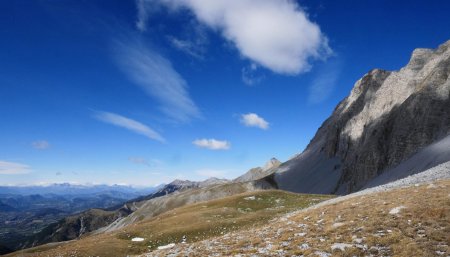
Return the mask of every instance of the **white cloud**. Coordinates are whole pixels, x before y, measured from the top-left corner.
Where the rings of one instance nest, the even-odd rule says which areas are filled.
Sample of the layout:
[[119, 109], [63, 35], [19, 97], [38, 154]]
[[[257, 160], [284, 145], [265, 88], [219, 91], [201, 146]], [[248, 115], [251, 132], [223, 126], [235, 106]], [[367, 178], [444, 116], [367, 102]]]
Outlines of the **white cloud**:
[[117, 56], [117, 61], [122, 70], [129, 76], [131, 80], [139, 86], [146, 93], [156, 99], [159, 103], [161, 111], [175, 121], [182, 122], [187, 122], [194, 118], [201, 117], [200, 112], [187, 91], [187, 83], [174, 69], [170, 61], [157, 53], [139, 43], [132, 42], [116, 41]]
[[159, 134], [149, 127], [139, 122], [117, 114], [106, 112], [95, 112], [95, 116], [98, 120], [120, 127], [127, 129], [134, 132], [145, 136], [150, 139], [156, 140], [161, 142], [165, 142], [165, 139]]
[[212, 150], [226, 150], [230, 148], [231, 146], [231, 145], [228, 141], [224, 141], [213, 139], [198, 139], [194, 141], [193, 140], [193, 144], [197, 146], [202, 148], [206, 148]]
[[0, 160], [0, 174], [5, 175], [9, 175], [26, 174], [31, 172], [31, 170], [29, 166], [24, 164], [11, 162], [3, 161]]
[[33, 148], [37, 149], [42, 150], [48, 149], [50, 147], [50, 143], [48, 141], [44, 140], [40, 140], [32, 142], [32, 144], [31, 144]]
[[255, 113], [250, 113], [246, 114], [242, 114], [241, 117], [241, 123], [249, 127], [257, 127], [265, 130], [269, 128], [269, 123], [261, 117], [259, 116]]
[[[316, 23], [310, 21], [305, 11], [293, 0], [216, 0], [212, 1], [196, 0], [158, 0], [158, 2], [174, 10], [185, 8], [193, 12], [198, 21], [217, 31], [220, 31], [223, 37], [234, 44], [240, 54], [258, 64], [278, 73], [295, 75], [310, 69], [310, 60], [326, 58], [331, 52], [327, 40]], [[143, 1], [139, 6], [138, 21], [144, 25], [149, 13], [145, 9], [150, 5], [155, 7], [155, 1], [151, 0]]]

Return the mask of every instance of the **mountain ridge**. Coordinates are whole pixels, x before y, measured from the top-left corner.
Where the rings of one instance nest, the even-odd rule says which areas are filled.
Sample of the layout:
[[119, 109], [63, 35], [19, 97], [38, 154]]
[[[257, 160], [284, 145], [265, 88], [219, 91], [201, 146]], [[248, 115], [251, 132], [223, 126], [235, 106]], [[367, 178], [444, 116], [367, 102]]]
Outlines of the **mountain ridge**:
[[410, 60], [406, 66], [398, 71], [372, 70], [356, 82], [350, 94], [338, 104], [332, 114], [321, 126], [304, 151], [281, 165], [274, 173], [274, 180], [279, 188], [290, 191], [308, 193], [332, 193], [345, 194], [359, 190], [369, 181], [388, 168], [397, 165], [422, 148], [446, 136], [450, 133], [450, 59], [450, 40], [435, 49], [418, 49], [414, 51]]

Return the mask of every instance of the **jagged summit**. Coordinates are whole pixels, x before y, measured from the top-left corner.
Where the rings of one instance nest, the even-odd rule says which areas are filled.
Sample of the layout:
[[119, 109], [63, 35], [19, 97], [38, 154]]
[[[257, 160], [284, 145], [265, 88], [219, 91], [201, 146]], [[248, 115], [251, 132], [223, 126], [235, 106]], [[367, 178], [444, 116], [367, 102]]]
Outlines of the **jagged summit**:
[[277, 167], [278, 168], [281, 164], [281, 163], [278, 159], [274, 158], [272, 158], [262, 167], [258, 167], [250, 169], [249, 171], [237, 178], [232, 181], [239, 182], [246, 182], [260, 179], [273, 173]]
[[274, 158], [272, 158], [267, 162], [266, 163], [263, 168], [263, 170], [267, 170], [271, 169], [275, 167], [277, 167], [282, 163], [279, 160], [273, 157]]

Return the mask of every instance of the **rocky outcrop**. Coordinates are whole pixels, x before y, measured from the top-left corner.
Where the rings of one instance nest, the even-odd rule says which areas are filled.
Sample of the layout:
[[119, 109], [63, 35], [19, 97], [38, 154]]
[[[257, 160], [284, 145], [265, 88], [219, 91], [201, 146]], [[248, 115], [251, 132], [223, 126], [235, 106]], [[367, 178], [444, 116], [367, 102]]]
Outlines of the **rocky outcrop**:
[[399, 71], [372, 70], [356, 83], [349, 96], [339, 103], [332, 114], [319, 129], [304, 152], [280, 166], [275, 173], [275, 180], [279, 188], [297, 192], [324, 193], [334, 193], [343, 194], [359, 190], [368, 182], [389, 168], [397, 165], [424, 147], [448, 135], [450, 130], [450, 40], [435, 50], [425, 49], [418, 49], [414, 51], [408, 64]]

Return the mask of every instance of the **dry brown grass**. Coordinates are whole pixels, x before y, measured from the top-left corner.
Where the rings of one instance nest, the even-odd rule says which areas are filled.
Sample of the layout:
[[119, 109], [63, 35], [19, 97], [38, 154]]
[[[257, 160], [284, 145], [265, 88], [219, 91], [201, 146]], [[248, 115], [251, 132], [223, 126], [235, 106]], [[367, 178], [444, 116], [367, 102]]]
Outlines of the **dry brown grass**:
[[[175, 242], [179, 244], [186, 235], [187, 243], [191, 243], [206, 239], [223, 235], [233, 231], [244, 230], [252, 230], [265, 224], [270, 220], [285, 213], [304, 208], [321, 201], [331, 198], [333, 196], [315, 195], [303, 195], [274, 190], [246, 193], [211, 201], [184, 206], [164, 213], [150, 219], [143, 219], [138, 223], [130, 225], [119, 231], [90, 236], [71, 242], [50, 247], [45, 245], [12, 254], [16, 256], [125, 256], [145, 253], [159, 246]], [[262, 242], [258, 237], [247, 240], [242, 240], [243, 244], [251, 244], [256, 245]], [[131, 242], [132, 237], [140, 237], [145, 238], [145, 242]], [[254, 196], [256, 200], [245, 200], [250, 196]]]
[[[356, 197], [337, 203], [288, 215], [254, 231], [233, 232], [225, 236], [188, 245], [178, 245], [170, 250], [149, 252], [147, 256], [163, 256], [168, 253], [174, 253], [180, 256], [205, 256], [206, 254], [217, 253], [222, 256], [228, 256], [238, 253], [248, 256], [255, 252], [260, 256], [290, 256], [294, 255], [317, 256], [318, 252], [332, 256], [398, 256], [402, 257], [419, 256], [450, 256], [450, 180], [429, 184], [374, 194]], [[332, 246], [343, 246], [335, 243], [346, 244], [347, 248], [332, 250]], [[388, 213], [399, 206], [405, 207], [396, 214]]]

